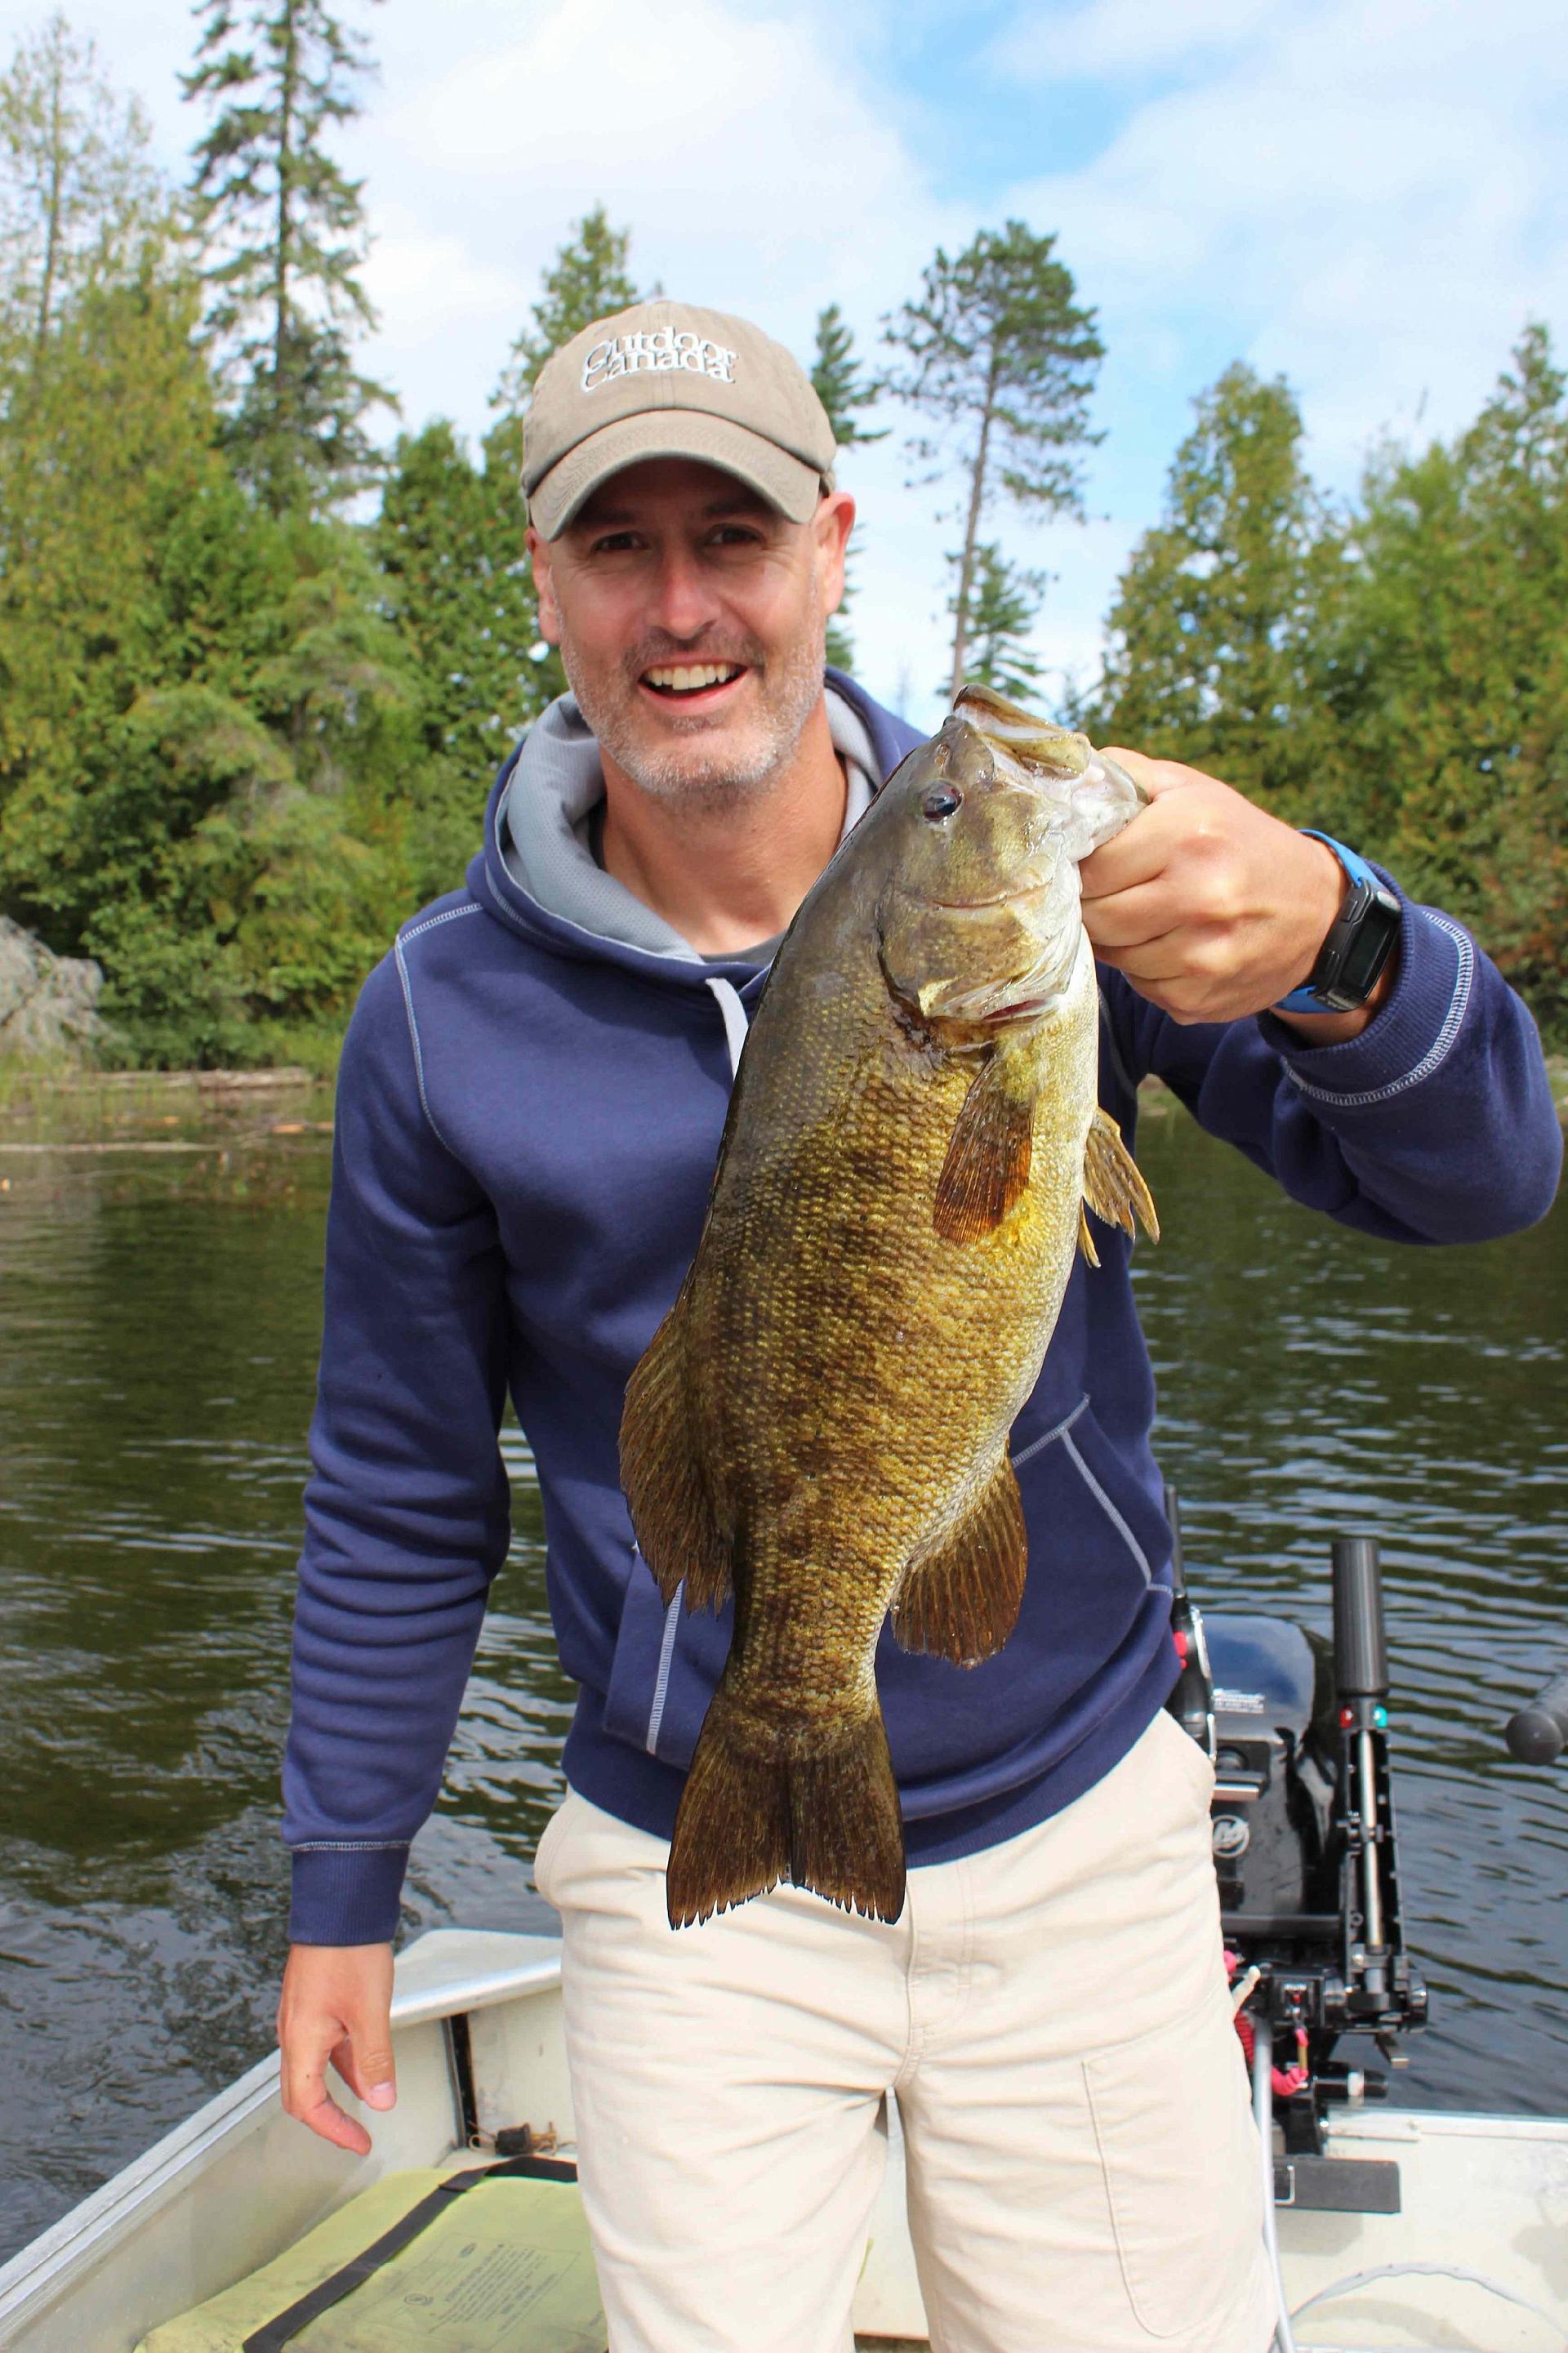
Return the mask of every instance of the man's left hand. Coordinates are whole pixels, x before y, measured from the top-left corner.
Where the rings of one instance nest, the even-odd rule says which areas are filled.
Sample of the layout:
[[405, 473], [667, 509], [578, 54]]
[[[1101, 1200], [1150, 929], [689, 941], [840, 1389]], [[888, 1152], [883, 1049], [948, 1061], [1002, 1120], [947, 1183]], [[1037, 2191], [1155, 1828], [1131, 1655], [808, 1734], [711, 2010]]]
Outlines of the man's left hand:
[[[1107, 746], [1150, 796], [1150, 804], [1121, 833], [1082, 862], [1083, 921], [1098, 958], [1121, 971], [1139, 992], [1180, 1023], [1222, 1023], [1266, 1010], [1308, 977], [1342, 902], [1347, 883], [1339, 861], [1325, 845], [1293, 829], [1221, 781], [1184, 765]], [[1369, 1006], [1349, 1014], [1290, 1017], [1314, 1042], [1333, 1042], [1362, 1029], [1385, 991], [1380, 986]]]

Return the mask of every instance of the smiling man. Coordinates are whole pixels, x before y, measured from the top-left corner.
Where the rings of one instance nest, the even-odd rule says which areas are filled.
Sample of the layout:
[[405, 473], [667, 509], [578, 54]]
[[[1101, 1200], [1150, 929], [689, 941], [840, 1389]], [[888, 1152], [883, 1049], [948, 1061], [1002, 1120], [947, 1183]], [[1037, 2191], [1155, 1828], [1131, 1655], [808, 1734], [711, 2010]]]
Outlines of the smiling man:
[[[584, 2199], [616, 2353], [841, 2353], [881, 2165], [883, 2101], [895, 2090], [908, 2143], [910, 2221], [934, 2346], [950, 2353], [1113, 2353], [1157, 2339], [1172, 2353], [1263, 2353], [1273, 2327], [1245, 2081], [1225, 1985], [1208, 1829], [1209, 1765], [1171, 1719], [1170, 1545], [1150, 1440], [1154, 1393], [1119, 1231], [1074, 1272], [1037, 1388], [1012, 1432], [1030, 1561], [1018, 1629], [1000, 1656], [968, 1672], [883, 1642], [877, 1667], [912, 1869], [900, 1922], [858, 1919], [788, 1886], [689, 1931], [668, 1929], [663, 1885], [670, 1827], [731, 1623], [665, 1607], [634, 1542], [616, 1464], [624, 1388], [694, 1254], [736, 1064], [778, 934], [916, 733], [823, 663], [854, 508], [835, 485], [828, 419], [792, 359], [745, 322], [660, 301], [596, 323], [547, 363], [528, 415], [525, 477], [541, 618], [572, 683], [501, 769], [466, 887], [414, 919], [366, 987], [344, 1047], [286, 1790], [295, 1907], [279, 2026], [289, 2112], [348, 2149], [369, 2144], [326, 2088], [328, 2060], [373, 2110], [392, 2105], [391, 1946], [409, 1841], [432, 1807], [509, 1520], [497, 1430], [509, 1392], [531, 1445], [545, 1507], [548, 1595], [562, 1662], [580, 1692], [536, 1878], [563, 1917], [565, 2015]], [[1289, 828], [1215, 779], [1128, 752], [1152, 805], [1082, 871], [1103, 996], [1101, 1101], [1129, 1134], [1147, 1071], [1305, 1203], [1371, 1233], [1415, 1242], [1481, 1239], [1545, 1213], [1562, 1144], [1531, 1018], [1458, 924], [1414, 904], [1346, 848]]]

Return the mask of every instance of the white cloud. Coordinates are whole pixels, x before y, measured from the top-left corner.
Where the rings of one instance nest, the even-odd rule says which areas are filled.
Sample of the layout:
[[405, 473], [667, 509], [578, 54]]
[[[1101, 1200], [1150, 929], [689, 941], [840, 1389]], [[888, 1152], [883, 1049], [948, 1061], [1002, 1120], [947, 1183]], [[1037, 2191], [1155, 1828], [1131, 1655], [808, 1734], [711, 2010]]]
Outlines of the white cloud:
[[1010, 200], [1034, 217], [1061, 226], [1063, 249], [1100, 301], [1113, 358], [1124, 335], [1170, 332], [1178, 348], [1284, 370], [1301, 393], [1318, 463], [1342, 482], [1382, 427], [1410, 422], [1424, 400], [1426, 430], [1450, 430], [1474, 413], [1527, 314], [1564, 318], [1562, 111], [1568, 90], [1568, 57], [1555, 0], [1496, 0], [1487, 13], [1421, 0], [1339, 0], [1307, 11], [1278, 9], [1224, 67], [1136, 106], [1085, 170], [1020, 183]]

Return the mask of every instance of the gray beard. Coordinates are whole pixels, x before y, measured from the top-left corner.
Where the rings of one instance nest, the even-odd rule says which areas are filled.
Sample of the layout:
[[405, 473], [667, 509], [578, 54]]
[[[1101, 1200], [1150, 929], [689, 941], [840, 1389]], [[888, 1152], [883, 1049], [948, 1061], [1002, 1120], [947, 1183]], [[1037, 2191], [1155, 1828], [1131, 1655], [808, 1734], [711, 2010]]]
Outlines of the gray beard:
[[[806, 724], [823, 691], [824, 632], [816, 632], [816, 643], [796, 645], [779, 664], [770, 664], [763, 677], [761, 711], [752, 744], [742, 753], [715, 751], [707, 758], [674, 745], [655, 750], [640, 740], [630, 702], [584, 691], [574, 673], [576, 667], [569, 638], [562, 631], [561, 656], [581, 712], [601, 749], [647, 796], [679, 808], [707, 812], [763, 797], [793, 760]], [[687, 739], [688, 747], [700, 744], [700, 723]]]

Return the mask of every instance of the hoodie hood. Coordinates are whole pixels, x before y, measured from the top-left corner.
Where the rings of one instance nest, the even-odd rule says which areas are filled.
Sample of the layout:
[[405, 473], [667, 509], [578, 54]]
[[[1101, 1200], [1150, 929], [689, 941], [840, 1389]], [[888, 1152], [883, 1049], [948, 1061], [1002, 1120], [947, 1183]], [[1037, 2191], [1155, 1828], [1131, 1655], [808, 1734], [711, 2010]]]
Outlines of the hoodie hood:
[[[590, 819], [605, 794], [598, 746], [572, 696], [559, 697], [527, 733], [499, 774], [487, 807], [484, 847], [469, 869], [468, 889], [487, 913], [560, 953], [635, 965], [670, 981], [701, 984], [712, 974], [731, 974], [740, 984], [759, 977], [756, 963], [745, 955], [713, 960], [701, 955], [677, 931], [599, 866], [591, 849]], [[900, 759], [923, 739], [919, 732], [876, 704], [846, 676], [831, 670], [826, 672], [826, 703], [832, 741], [845, 765], [848, 785], [844, 832], [847, 836]]]

